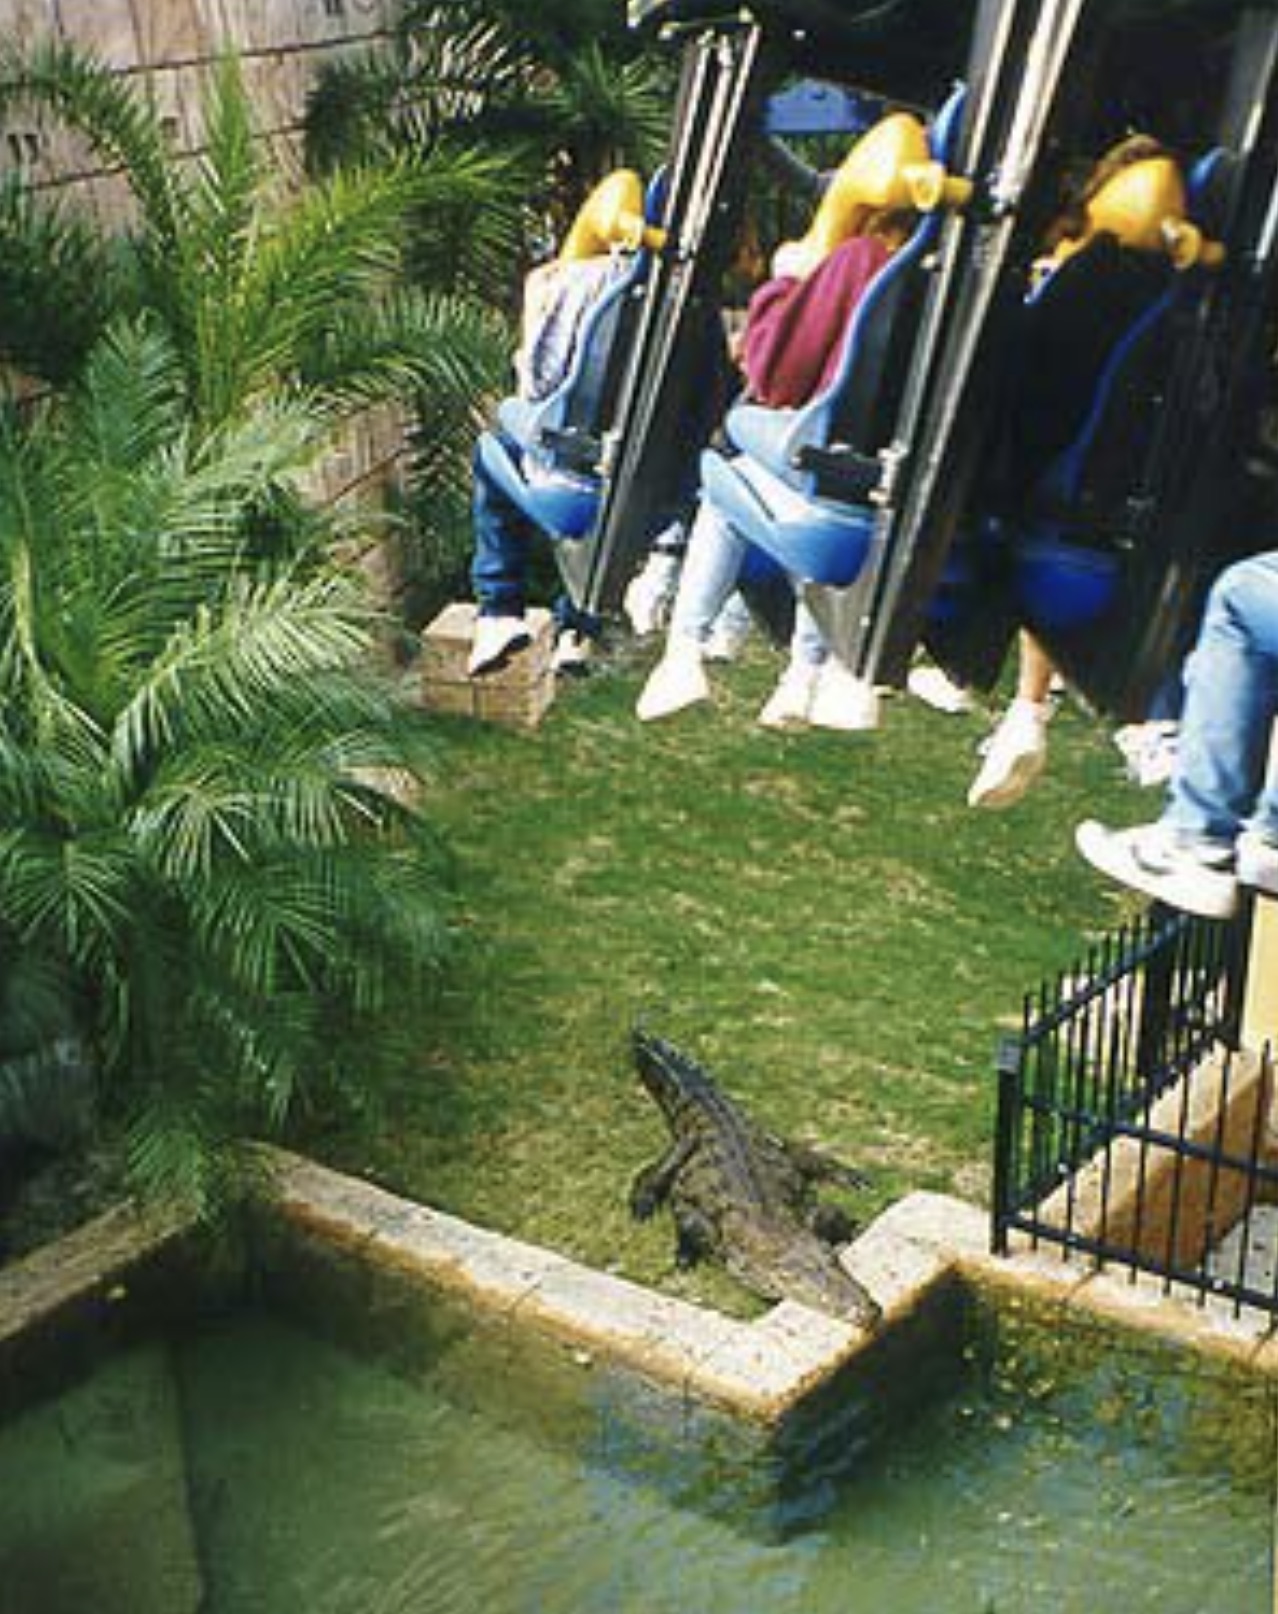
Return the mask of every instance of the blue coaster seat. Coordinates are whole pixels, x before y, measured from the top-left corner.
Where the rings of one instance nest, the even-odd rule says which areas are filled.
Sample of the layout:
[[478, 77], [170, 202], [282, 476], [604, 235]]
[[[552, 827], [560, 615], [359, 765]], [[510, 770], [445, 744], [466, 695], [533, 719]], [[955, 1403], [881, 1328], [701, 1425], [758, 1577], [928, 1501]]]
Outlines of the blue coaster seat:
[[[1197, 272], [1169, 273], [1167, 285], [1133, 319], [1114, 344], [1098, 378], [1091, 406], [1076, 436], [1052, 462], [1031, 499], [1031, 513], [1011, 536], [1014, 585], [1027, 627], [1045, 632], [1072, 632], [1102, 619], [1119, 596], [1124, 564], [1123, 550], [1104, 540], [1103, 514], [1107, 501], [1097, 487], [1107, 479], [1107, 465], [1132, 463], [1148, 440], [1149, 421], [1144, 411], [1130, 405], [1132, 378], [1142, 364], [1158, 363], [1170, 316], [1196, 283]], [[1214, 191], [1227, 176], [1228, 154], [1216, 148], [1197, 160], [1185, 180], [1190, 212], [1199, 220], [1210, 219]], [[1033, 294], [1035, 299], [1051, 296], [1051, 278]]]
[[[901, 383], [894, 328], [923, 281], [924, 261], [939, 236], [943, 215], [940, 209], [922, 215], [909, 239], [882, 269], [859, 304], [845, 334], [839, 361], [829, 383], [801, 407], [772, 409], [751, 402], [739, 405], [728, 413], [724, 429], [735, 454], [709, 449], [701, 456], [704, 494], [740, 535], [769, 555], [796, 580], [841, 588], [854, 582], [862, 569], [876, 527], [876, 512], [868, 498], [880, 471], [877, 453], [891, 430]], [[938, 113], [929, 134], [929, 148], [936, 161], [948, 164], [956, 147], [965, 93], [959, 86]], [[833, 475], [839, 477], [838, 497], [828, 491]]]
[[[651, 251], [644, 246], [629, 255], [624, 267], [585, 316], [572, 363], [558, 389], [535, 403], [512, 395], [497, 408], [497, 429], [482, 433], [477, 450], [485, 470], [521, 511], [552, 540], [580, 540], [592, 533], [600, 507], [601, 485], [598, 473], [602, 434], [614, 402], [626, 341], [651, 264]], [[645, 217], [649, 223], [658, 223], [665, 204], [664, 175], [657, 175], [649, 185], [645, 199]]]

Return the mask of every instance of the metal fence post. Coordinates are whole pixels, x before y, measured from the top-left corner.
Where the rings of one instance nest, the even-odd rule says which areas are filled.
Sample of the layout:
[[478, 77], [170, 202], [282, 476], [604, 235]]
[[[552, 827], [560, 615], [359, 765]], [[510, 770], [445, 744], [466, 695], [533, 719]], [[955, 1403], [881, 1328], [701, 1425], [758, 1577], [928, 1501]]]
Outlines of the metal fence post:
[[1014, 1207], [1015, 1186], [1013, 1171], [1016, 1138], [1020, 1117], [1024, 1061], [1024, 1043], [1022, 1038], [1007, 1035], [1000, 1039], [996, 1057], [998, 1087], [992, 1191], [991, 1249], [994, 1254], [1008, 1254], [1008, 1230]]

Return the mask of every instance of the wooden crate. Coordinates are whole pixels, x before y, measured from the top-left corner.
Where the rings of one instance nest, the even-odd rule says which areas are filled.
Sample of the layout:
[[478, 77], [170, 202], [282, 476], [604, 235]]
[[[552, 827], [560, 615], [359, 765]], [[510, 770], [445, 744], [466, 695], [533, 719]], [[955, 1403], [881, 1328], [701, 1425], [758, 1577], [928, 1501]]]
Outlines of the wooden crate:
[[536, 608], [527, 613], [532, 642], [526, 650], [517, 653], [504, 668], [473, 679], [465, 672], [473, 637], [476, 609], [473, 604], [455, 603], [445, 608], [423, 631], [421, 643], [421, 703], [429, 711], [472, 717], [519, 728], [537, 727], [554, 700], [555, 684], [551, 662], [554, 634], [550, 613]]

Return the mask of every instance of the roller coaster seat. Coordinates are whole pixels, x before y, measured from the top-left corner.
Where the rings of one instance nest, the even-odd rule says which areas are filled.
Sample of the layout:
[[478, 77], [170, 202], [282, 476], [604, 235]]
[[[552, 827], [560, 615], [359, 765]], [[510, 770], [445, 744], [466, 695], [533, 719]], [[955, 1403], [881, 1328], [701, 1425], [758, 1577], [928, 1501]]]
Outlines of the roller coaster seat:
[[[615, 400], [629, 330], [651, 262], [651, 248], [642, 246], [619, 260], [621, 267], [584, 319], [571, 365], [559, 386], [545, 398], [531, 401], [512, 395], [497, 408], [497, 429], [482, 433], [477, 450], [484, 469], [522, 512], [552, 540], [582, 539], [591, 533], [598, 514], [601, 492], [598, 470], [604, 431]], [[665, 176], [658, 174], [648, 186], [643, 215], [651, 225], [660, 219], [665, 203]]]
[[[1053, 459], [1030, 501], [1029, 515], [1011, 538], [1015, 591], [1027, 626], [1050, 632], [1068, 632], [1096, 622], [1109, 610], [1119, 591], [1124, 558], [1105, 532], [1106, 516], [1112, 517], [1115, 495], [1105, 484], [1123, 480], [1126, 467], [1138, 458], [1148, 435], [1149, 417], [1140, 375], [1161, 364], [1172, 313], [1197, 284], [1197, 271], [1168, 275], [1165, 283], [1127, 325], [1112, 346], [1097, 381], [1088, 411], [1074, 439]], [[1185, 182], [1190, 212], [1199, 224], [1212, 228], [1218, 190], [1228, 180], [1229, 158], [1218, 148], [1201, 157], [1192, 167]], [[1050, 281], [1034, 292], [1035, 299], [1051, 295]]]
[[[936, 210], [921, 214], [908, 240], [879, 272], [850, 320], [838, 362], [829, 383], [800, 408], [770, 408], [746, 402], [730, 411], [725, 422], [726, 436], [737, 453], [729, 456], [710, 449], [701, 457], [704, 494], [744, 538], [770, 555], [798, 580], [836, 587], [849, 586], [861, 571], [877, 521], [868, 497], [880, 471], [876, 453], [890, 432], [902, 381], [895, 351], [910, 293], [922, 287], [922, 263], [938, 238], [943, 216]], [[956, 89], [936, 116], [927, 139], [931, 156], [942, 164], [952, 161], [961, 119], [965, 91]]]

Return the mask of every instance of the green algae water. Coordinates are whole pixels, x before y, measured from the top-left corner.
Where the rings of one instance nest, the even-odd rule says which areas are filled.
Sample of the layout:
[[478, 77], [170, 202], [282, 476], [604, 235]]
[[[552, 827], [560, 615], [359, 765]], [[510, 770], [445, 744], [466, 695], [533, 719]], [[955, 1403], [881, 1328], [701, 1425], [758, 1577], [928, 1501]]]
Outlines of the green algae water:
[[420, 1372], [355, 1355], [264, 1314], [225, 1318], [193, 1338], [126, 1353], [57, 1402], [37, 1407], [0, 1432], [0, 1614], [445, 1614], [1041, 1614], [1269, 1614], [1275, 1417], [1270, 1386], [1085, 1332], [1054, 1338], [1032, 1322], [993, 1313], [976, 1323], [943, 1390], [904, 1373], [890, 1411], [855, 1404], [779, 1451], [742, 1426], [689, 1408], [561, 1352], [555, 1372], [542, 1372], [530, 1347], [508, 1339], [500, 1353], [458, 1346]]

